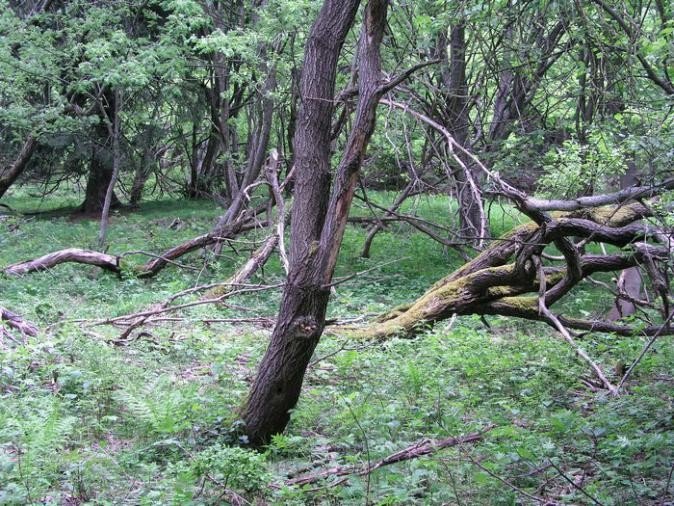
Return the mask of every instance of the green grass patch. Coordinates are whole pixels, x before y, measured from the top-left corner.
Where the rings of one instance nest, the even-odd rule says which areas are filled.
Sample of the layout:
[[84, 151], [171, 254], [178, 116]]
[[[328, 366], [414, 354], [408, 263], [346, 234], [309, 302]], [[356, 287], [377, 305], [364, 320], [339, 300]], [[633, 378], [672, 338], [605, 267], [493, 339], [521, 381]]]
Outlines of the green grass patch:
[[[302, 397], [286, 433], [276, 437], [267, 451], [259, 454], [237, 446], [239, 411], [266, 345], [268, 331], [247, 326], [204, 323], [203, 319], [275, 315], [279, 298], [277, 290], [238, 297], [228, 306], [205, 305], [176, 314], [185, 319], [154, 326], [127, 346], [115, 346], [106, 341], [122, 332], [115, 327], [94, 325], [95, 320], [146, 309], [187, 288], [223, 280], [237, 268], [262, 237], [262, 231], [229, 244], [217, 258], [197, 252], [180, 260], [193, 270], [168, 268], [152, 281], [112, 275], [90, 267], [63, 265], [46, 272], [1, 280], [0, 303], [38, 323], [42, 333], [20, 347], [6, 341], [0, 350], [0, 504], [221, 504], [224, 485], [252, 501], [259, 499], [272, 504], [526, 504], [529, 500], [516, 490], [570, 504], [623, 504], [662, 504], [672, 500], [671, 474], [674, 444], [673, 384], [674, 345], [663, 338], [639, 366], [627, 393], [616, 399], [587, 389], [579, 379], [589, 371], [560, 338], [546, 326], [502, 318], [489, 317], [490, 329], [477, 317], [464, 317], [411, 340], [393, 340], [383, 344], [351, 342], [336, 334], [323, 337], [308, 372]], [[405, 225], [392, 225], [376, 237], [370, 260], [359, 257], [366, 229], [349, 226], [336, 273], [337, 278], [370, 270], [337, 287], [330, 304], [330, 317], [352, 317], [378, 313], [417, 297], [432, 283], [462, 263], [461, 257]], [[219, 211], [211, 202], [158, 200], [147, 203], [139, 212], [112, 215], [109, 251], [158, 251], [209, 230]], [[98, 222], [46, 215], [13, 215], [0, 220], [0, 266], [66, 247], [92, 247], [96, 241]], [[288, 474], [340, 465], [366, 465], [424, 438], [443, 438], [479, 430], [488, 424], [497, 425], [479, 444], [453, 449], [379, 469], [368, 477], [353, 477], [339, 486], [269, 489], [268, 483], [281, 483]], [[585, 337], [580, 343], [611, 375], [615, 364], [632, 361], [644, 342], [598, 334]], [[453, 204], [443, 196], [412, 199], [403, 210], [440, 223], [451, 223]], [[589, 284], [564, 301], [566, 311], [601, 312], [608, 305]], [[492, 207], [492, 228], [499, 233], [517, 224], [519, 218], [507, 208]], [[252, 282], [273, 284], [282, 280], [280, 263], [274, 258]], [[39, 208], [39, 200], [22, 193], [9, 204], [22, 212]], [[395, 196], [382, 192], [369, 197], [384, 206]], [[55, 207], [78, 203], [65, 196]], [[368, 209], [359, 203], [355, 213], [367, 215]], [[147, 260], [140, 254], [130, 258], [131, 263]]]

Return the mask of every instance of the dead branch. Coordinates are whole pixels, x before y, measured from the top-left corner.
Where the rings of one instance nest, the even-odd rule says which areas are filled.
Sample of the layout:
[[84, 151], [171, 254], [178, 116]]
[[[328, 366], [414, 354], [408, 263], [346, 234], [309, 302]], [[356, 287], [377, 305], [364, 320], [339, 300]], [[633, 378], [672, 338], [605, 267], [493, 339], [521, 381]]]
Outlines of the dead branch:
[[[463, 172], [464, 176], [478, 209], [480, 220], [479, 230], [477, 230], [476, 236], [483, 237], [487, 235], [487, 219], [482, 202], [482, 194], [474, 178], [471, 170], [461, 158], [455, 154], [455, 148], [462, 148], [458, 150], [466, 154], [470, 153], [458, 143], [447, 129], [437, 122], [425, 115], [411, 109], [408, 105], [391, 100], [382, 98], [380, 103], [403, 110], [422, 122], [428, 125], [442, 135], [445, 139], [450, 153]], [[480, 240], [478, 245], [482, 245]]]
[[630, 366], [625, 373], [621, 379], [619, 383], [617, 388], [620, 389], [625, 383], [633, 371], [643, 358], [653, 345], [658, 338], [664, 333], [665, 329], [670, 328], [670, 322], [674, 316], [674, 312], [671, 312], [668, 317], [661, 327], [657, 332], [653, 334], [651, 338], [646, 344], [643, 348], [639, 355]]
[[151, 317], [202, 305], [221, 303], [226, 299], [240, 294], [251, 293], [279, 288], [284, 284], [276, 284], [274, 285], [241, 285], [236, 289], [225, 293], [217, 297], [203, 300], [192, 301], [174, 306], [169, 306], [166, 302], [158, 305], [158, 307], [135, 313], [102, 320], [95, 321], [94, 325], [135, 325], [134, 329], [139, 318], [143, 324]]
[[236, 287], [243, 286], [258, 270], [264, 266], [279, 243], [279, 234], [273, 234], [264, 240], [261, 246], [252, 253], [250, 257], [226, 282], [217, 284], [207, 291], [203, 300], [212, 299], [225, 294]]
[[[543, 272], [546, 278], [545, 308], [549, 307], [574, 288], [583, 279], [597, 272], [611, 272], [643, 264], [649, 259], [669, 259], [669, 248], [644, 242], [657, 239], [662, 232], [640, 222], [652, 212], [639, 202], [626, 205], [579, 210], [547, 218], [542, 224], [532, 223], [525, 224], [504, 235], [471, 261], [434, 285], [414, 303], [401, 310], [395, 310], [367, 327], [354, 330], [356, 336], [379, 339], [398, 334], [413, 334], [418, 329], [456, 314], [498, 314], [546, 322], [558, 330], [558, 322], [568, 328], [613, 332], [623, 335], [651, 334], [658, 331], [658, 325], [643, 329], [625, 324], [603, 321], [589, 321], [567, 318], [539, 310], [537, 297], [533, 296], [539, 289], [540, 281], [536, 279], [537, 271], [532, 266], [533, 259], [540, 256], [546, 246], [554, 244], [564, 252], [565, 267], [546, 267]], [[606, 255], [580, 254], [578, 247], [567, 240], [572, 237], [578, 237], [619, 247], [623, 251]]]
[[261, 225], [244, 213], [244, 216], [237, 220], [222, 227], [215, 233], [210, 233], [199, 236], [167, 250], [160, 256], [150, 261], [144, 265], [138, 277], [146, 278], [154, 276], [166, 266], [169, 260], [175, 260], [188, 253], [223, 241], [234, 237], [240, 233], [254, 229]]
[[[9, 327], [17, 330], [23, 335], [33, 337], [37, 336], [38, 332], [38, 327], [34, 324], [24, 319], [19, 315], [3, 307], [0, 307], [0, 322], [2, 322]], [[12, 337], [11, 334], [8, 336]]]
[[440, 440], [423, 439], [370, 465], [363, 466], [337, 466], [315, 473], [286, 480], [283, 485], [290, 486], [301, 486], [316, 483], [324, 479], [332, 477], [340, 477], [352, 475], [365, 476], [382, 467], [436, 453], [443, 449], [460, 445], [481, 441], [485, 433], [493, 429], [496, 425], [490, 425], [480, 432], [457, 437], [452, 437]]
[[266, 171], [266, 179], [270, 185], [275, 202], [278, 209], [278, 219], [276, 224], [277, 232], [277, 242], [282, 265], [286, 274], [289, 272], [289, 263], [285, 245], [285, 232], [286, 210], [285, 203], [279, 183], [278, 178], [278, 172], [280, 164], [278, 153], [274, 148], [270, 156], [270, 162], [267, 166]]
[[222, 231], [221, 235], [207, 234], [196, 237], [169, 249], [160, 255], [156, 255], [141, 251], [127, 252], [120, 255], [112, 255], [95, 251], [76, 248], [69, 248], [44, 255], [38, 258], [9, 265], [1, 271], [5, 274], [11, 276], [17, 276], [33, 272], [47, 270], [63, 263], [76, 263], [97, 266], [105, 270], [119, 274], [121, 271], [122, 259], [133, 254], [141, 254], [153, 257], [150, 261], [137, 269], [137, 275], [141, 278], [151, 277], [157, 274], [168, 265], [174, 265], [185, 267], [175, 261], [186, 254], [224, 240], [232, 238], [239, 234], [259, 227], [264, 225], [245, 217], [229, 225]]
[[43, 271], [54, 267], [59, 264], [71, 262], [97, 266], [109, 271], [117, 273], [120, 273], [119, 257], [93, 251], [76, 248], [69, 248], [42, 256], [36, 259], [13, 264], [4, 268], [3, 271], [6, 275], [13, 276], [17, 276], [37, 271]]
[[538, 302], [539, 312], [548, 318], [567, 342], [581, 358], [586, 361], [597, 376], [612, 395], [618, 395], [618, 390], [607, 378], [600, 367], [591, 358], [575, 341], [569, 332], [556, 316], [550, 312], [546, 305], [546, 278], [540, 258], [536, 258], [535, 262], [538, 268], [540, 284]]

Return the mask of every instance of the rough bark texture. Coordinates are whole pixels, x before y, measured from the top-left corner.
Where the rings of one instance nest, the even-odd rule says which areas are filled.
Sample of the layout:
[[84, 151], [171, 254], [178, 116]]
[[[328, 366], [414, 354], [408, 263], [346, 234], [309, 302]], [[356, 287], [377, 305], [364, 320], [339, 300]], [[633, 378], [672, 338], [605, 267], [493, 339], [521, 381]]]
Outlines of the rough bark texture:
[[[402, 306], [381, 317], [369, 327], [347, 331], [358, 337], [381, 339], [396, 335], [410, 335], [454, 314], [498, 314], [542, 321], [553, 325], [554, 321], [539, 310], [539, 290], [542, 282], [534, 267], [535, 261], [539, 261], [544, 248], [552, 244], [559, 246], [562, 239], [576, 237], [623, 248], [620, 253], [601, 255], [581, 254], [577, 247], [572, 245], [573, 253], [565, 256], [565, 265], [549, 265], [543, 268], [545, 290], [543, 296], [546, 306], [553, 304], [566, 294], [583, 279], [597, 272], [617, 271], [639, 265], [644, 262], [666, 261], [671, 254], [667, 246], [648, 244], [647, 240], [658, 240], [663, 234], [639, 221], [651, 215], [649, 208], [639, 203], [629, 205], [580, 210], [568, 213], [559, 213], [543, 224], [530, 223], [520, 226], [502, 237], [473, 260], [435, 284], [421, 297], [409, 305]], [[591, 321], [572, 318], [558, 317], [563, 324], [578, 329], [616, 332], [620, 334], [655, 333], [659, 327], [654, 325], [641, 329], [602, 320]]]
[[[98, 144], [93, 149], [85, 193], [85, 199], [81, 206], [81, 211], [87, 214], [100, 214], [104, 208], [107, 192], [113, 179], [112, 150], [105, 147], [112, 142], [112, 137], [106, 125], [116, 123], [115, 112], [115, 100], [113, 92], [107, 92], [102, 99], [101, 116], [107, 116], [101, 118], [100, 123], [96, 128], [96, 133]], [[111, 196], [111, 208], [117, 208], [121, 204], [114, 191]]]
[[37, 140], [32, 136], [28, 136], [14, 162], [0, 174], [0, 198], [1, 198], [22, 173], [28, 164], [37, 146]]
[[[112, 180], [113, 174], [113, 169], [97, 159], [93, 159], [90, 166], [90, 170], [85, 191], [85, 199], [81, 206], [81, 211], [87, 214], [100, 214], [103, 209], [107, 190]], [[113, 208], [119, 207], [120, 201], [113, 192], [111, 206]]]
[[337, 172], [335, 188], [329, 202], [330, 176], [330, 136], [337, 60], [346, 35], [353, 22], [359, 4], [359, 0], [326, 0], [311, 30], [305, 49], [305, 57], [300, 86], [302, 103], [299, 110], [294, 143], [296, 179], [291, 235], [290, 268], [278, 318], [270, 343], [252, 387], [244, 415], [248, 437], [254, 446], [268, 442], [272, 435], [283, 431], [299, 396], [306, 368], [324, 328], [330, 281], [353, 193], [353, 188], [366, 146], [373, 130], [380, 83], [379, 47], [386, 19], [387, 1], [372, 0], [367, 5], [359, 49], [359, 101], [353, 130]]
[[[440, 37], [441, 46], [440, 50], [444, 60], [447, 64], [443, 66], [441, 74], [445, 90], [446, 109], [444, 113], [448, 129], [456, 140], [464, 147], [468, 147], [469, 135], [469, 115], [471, 111], [469, 104], [469, 94], [466, 73], [466, 56], [465, 21], [461, 20], [451, 27], [449, 41], [446, 41], [444, 37]], [[481, 238], [488, 235], [488, 225], [484, 211], [481, 192], [473, 190], [470, 183], [478, 179], [478, 175], [476, 170], [469, 159], [462, 157], [463, 166], [458, 169], [454, 174], [457, 190], [457, 199], [459, 203], [460, 236], [468, 240], [475, 238], [472, 242], [481, 245]], [[449, 55], [445, 54], [447, 50], [449, 44]]]
[[115, 273], [121, 272], [119, 265], [120, 261], [119, 257], [77, 248], [70, 248], [45, 255], [36, 259], [13, 264], [3, 269], [4, 274], [11, 276], [18, 276], [37, 271], [47, 270], [63, 263], [67, 263], [71, 262], [97, 266]]

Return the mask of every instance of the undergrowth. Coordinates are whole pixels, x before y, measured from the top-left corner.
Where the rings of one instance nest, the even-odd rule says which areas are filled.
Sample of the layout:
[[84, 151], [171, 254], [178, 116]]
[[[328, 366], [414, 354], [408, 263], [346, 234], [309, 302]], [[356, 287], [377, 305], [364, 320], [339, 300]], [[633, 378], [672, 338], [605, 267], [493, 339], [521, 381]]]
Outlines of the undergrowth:
[[[232, 299], [230, 305], [205, 305], [172, 315], [181, 319], [146, 328], [124, 347], [109, 343], [121, 329], [94, 325], [96, 320], [143, 310], [186, 288], [224, 280], [263, 237], [262, 230], [229, 244], [218, 259], [198, 253], [181, 260], [189, 269], [168, 268], [151, 281], [115, 276], [86, 266], [66, 265], [22, 278], [1, 278], [0, 303], [39, 324], [41, 334], [18, 347], [6, 341], [0, 350], [0, 504], [218, 504], [231, 500], [228, 489], [253, 502], [276, 504], [528, 504], [543, 496], [565, 504], [665, 504], [672, 501], [674, 436], [672, 400], [674, 345], [662, 338], [636, 369], [625, 394], [615, 398], [590, 389], [580, 380], [589, 373], [566, 344], [546, 326], [502, 318], [463, 317], [410, 340], [395, 339], [385, 343], [359, 343], [331, 333], [322, 339], [308, 372], [303, 393], [288, 429], [262, 453], [251, 452], [240, 435], [239, 411], [266, 344], [268, 328], [203, 322], [207, 319], [275, 315], [279, 291], [261, 292]], [[367, 271], [338, 286], [331, 300], [330, 319], [374, 315], [411, 299], [463, 261], [457, 252], [446, 249], [403, 225], [394, 225], [376, 237], [371, 260], [358, 257], [367, 231], [355, 225], [348, 229], [336, 278]], [[114, 214], [111, 224], [110, 251], [157, 251], [208, 230], [219, 211], [211, 202], [158, 201], [147, 202], [139, 212]], [[0, 266], [66, 247], [93, 247], [98, 223], [64, 216], [16, 214], [0, 220]], [[282, 485], [286, 478], [340, 465], [365, 466], [425, 438], [438, 439], [478, 431], [494, 423], [482, 441], [393, 465], [340, 483], [333, 479], [301, 488]], [[635, 358], [644, 342], [595, 333], [581, 343], [608, 371]], [[453, 206], [440, 196], [412, 200], [405, 209], [437, 222], [447, 221]], [[589, 285], [564, 302], [567, 310], [603, 312], [610, 301], [601, 301]], [[515, 225], [518, 219], [506, 209], [494, 209], [492, 220], [495, 235]], [[279, 262], [274, 258], [252, 282], [274, 284], [282, 280]], [[38, 205], [25, 193], [8, 200], [12, 208], [26, 212]], [[369, 196], [383, 205], [394, 196], [378, 192]], [[65, 198], [53, 206], [74, 205], [75, 199]], [[147, 260], [140, 254], [129, 257], [131, 263]], [[364, 204], [355, 211], [367, 216]]]

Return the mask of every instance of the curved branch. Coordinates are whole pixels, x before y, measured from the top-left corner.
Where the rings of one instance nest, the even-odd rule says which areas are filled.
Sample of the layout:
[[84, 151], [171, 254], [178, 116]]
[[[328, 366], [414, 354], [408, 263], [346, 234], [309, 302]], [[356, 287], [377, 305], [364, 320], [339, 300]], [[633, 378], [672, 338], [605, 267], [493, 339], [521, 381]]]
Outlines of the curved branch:
[[94, 251], [76, 248], [69, 248], [42, 256], [36, 259], [13, 264], [3, 269], [4, 274], [11, 276], [18, 276], [37, 271], [44, 271], [63, 263], [67, 263], [71, 262], [97, 266], [112, 272], [120, 273], [120, 258], [116, 256], [106, 254]]
[[38, 329], [36, 325], [28, 321], [27, 321], [17, 314], [2, 307], [0, 307], [0, 322], [4, 322], [8, 326], [17, 330], [22, 334], [33, 337], [37, 335]]

